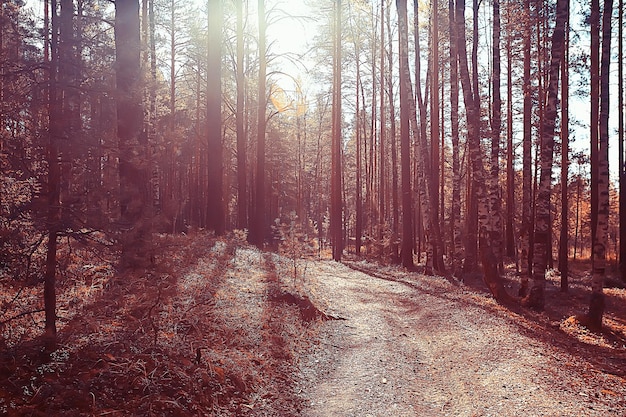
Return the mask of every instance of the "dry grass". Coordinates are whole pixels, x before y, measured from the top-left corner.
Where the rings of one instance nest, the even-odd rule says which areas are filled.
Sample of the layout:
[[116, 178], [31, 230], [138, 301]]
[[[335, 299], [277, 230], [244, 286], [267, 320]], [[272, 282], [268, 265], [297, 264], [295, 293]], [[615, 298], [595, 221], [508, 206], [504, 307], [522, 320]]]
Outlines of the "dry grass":
[[[40, 325], [33, 326], [26, 320], [14, 320], [4, 329], [10, 344], [0, 355], [0, 414], [17, 415], [239, 415], [297, 415], [300, 406], [297, 395], [291, 391], [290, 375], [300, 344], [307, 344], [307, 329], [294, 306], [269, 301], [268, 287], [282, 285], [275, 264], [282, 261], [244, 245], [235, 237], [217, 241], [207, 233], [190, 236], [159, 236], [160, 253], [155, 270], [117, 275], [110, 266], [102, 267], [91, 264], [71, 265], [75, 270], [84, 272], [80, 280], [68, 278], [59, 290], [59, 311], [63, 318], [60, 322], [59, 349], [48, 356], [44, 354], [35, 335], [41, 331]], [[35, 306], [40, 294], [34, 287], [28, 297]]]

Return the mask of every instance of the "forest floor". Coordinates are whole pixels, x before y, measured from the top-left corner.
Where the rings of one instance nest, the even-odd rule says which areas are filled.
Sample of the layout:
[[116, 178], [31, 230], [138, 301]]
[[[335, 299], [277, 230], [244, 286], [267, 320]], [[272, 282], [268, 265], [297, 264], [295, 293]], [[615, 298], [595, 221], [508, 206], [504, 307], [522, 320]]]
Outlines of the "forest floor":
[[[41, 292], [4, 288], [0, 294], [4, 312], [0, 316], [0, 415], [19, 416], [232, 416], [626, 416], [626, 290], [606, 288], [607, 304], [603, 333], [589, 332], [574, 315], [585, 312], [589, 281], [584, 264], [574, 265], [568, 294], [558, 291], [558, 276], [549, 276], [544, 313], [498, 306], [478, 279], [465, 283], [359, 260], [348, 260], [342, 264], [326, 260], [299, 260], [294, 275], [294, 260], [254, 249], [235, 237], [220, 241], [202, 233], [188, 236], [160, 236], [156, 269], [119, 276], [110, 265], [79, 262], [80, 247], [72, 249], [74, 259], [59, 287], [59, 349], [47, 355], [33, 332], [40, 332], [41, 312], [16, 317], [19, 311], [7, 312], [6, 307], [19, 305], [23, 311], [36, 310]], [[511, 274], [506, 281], [512, 295], [516, 291], [517, 279]]]

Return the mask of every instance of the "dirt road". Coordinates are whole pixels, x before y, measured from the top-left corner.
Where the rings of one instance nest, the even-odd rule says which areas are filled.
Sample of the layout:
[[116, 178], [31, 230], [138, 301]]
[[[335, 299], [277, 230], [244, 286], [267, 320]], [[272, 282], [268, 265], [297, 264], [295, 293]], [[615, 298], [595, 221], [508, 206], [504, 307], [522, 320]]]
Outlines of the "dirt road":
[[300, 363], [300, 388], [308, 408], [305, 415], [314, 416], [621, 416], [626, 415], [626, 384], [622, 378], [600, 372], [573, 355], [536, 338], [514, 314], [503, 309], [490, 300], [440, 278], [399, 272], [375, 277], [334, 262], [315, 262], [308, 266], [306, 278], [314, 300], [328, 312], [345, 319], [326, 321], [320, 325], [320, 343]]

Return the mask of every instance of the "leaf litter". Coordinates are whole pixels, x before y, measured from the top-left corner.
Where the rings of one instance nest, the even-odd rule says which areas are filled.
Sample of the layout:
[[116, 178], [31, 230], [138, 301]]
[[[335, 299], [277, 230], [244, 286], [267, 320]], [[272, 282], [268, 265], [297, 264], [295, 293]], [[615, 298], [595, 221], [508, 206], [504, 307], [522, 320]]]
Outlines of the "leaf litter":
[[[62, 310], [74, 313], [61, 323], [59, 350], [45, 356], [35, 338], [10, 344], [0, 354], [0, 415], [43, 415], [318, 416], [512, 416], [516, 415], [619, 416], [626, 414], [625, 347], [621, 345], [624, 315], [607, 313], [608, 335], [593, 334], [572, 317], [562, 315], [568, 305], [542, 314], [506, 310], [477, 287], [365, 261], [338, 263], [316, 259], [301, 259], [301, 279], [293, 278], [293, 259], [253, 249], [236, 236], [219, 240], [208, 234], [197, 233], [186, 236], [161, 236], [157, 269], [124, 275], [87, 263], [73, 267], [92, 273], [93, 278], [60, 288], [59, 301]], [[609, 308], [620, 313], [615, 300], [625, 301], [623, 290], [610, 291]], [[28, 330], [12, 329], [14, 334]]]

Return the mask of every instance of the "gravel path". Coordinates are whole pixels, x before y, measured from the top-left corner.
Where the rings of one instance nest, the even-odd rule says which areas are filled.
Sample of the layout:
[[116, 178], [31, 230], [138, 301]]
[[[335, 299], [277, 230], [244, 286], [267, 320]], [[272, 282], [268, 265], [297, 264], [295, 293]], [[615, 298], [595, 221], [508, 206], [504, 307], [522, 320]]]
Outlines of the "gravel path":
[[489, 299], [453, 285], [442, 278], [398, 272], [375, 277], [334, 262], [315, 262], [308, 266], [307, 277], [313, 300], [328, 312], [345, 319], [326, 321], [320, 324], [319, 344], [300, 361], [300, 388], [308, 406], [305, 415], [316, 416], [625, 416], [626, 385], [623, 379], [598, 372], [589, 366], [578, 364], [576, 357], [534, 338], [515, 321], [515, 315], [502, 309]]

